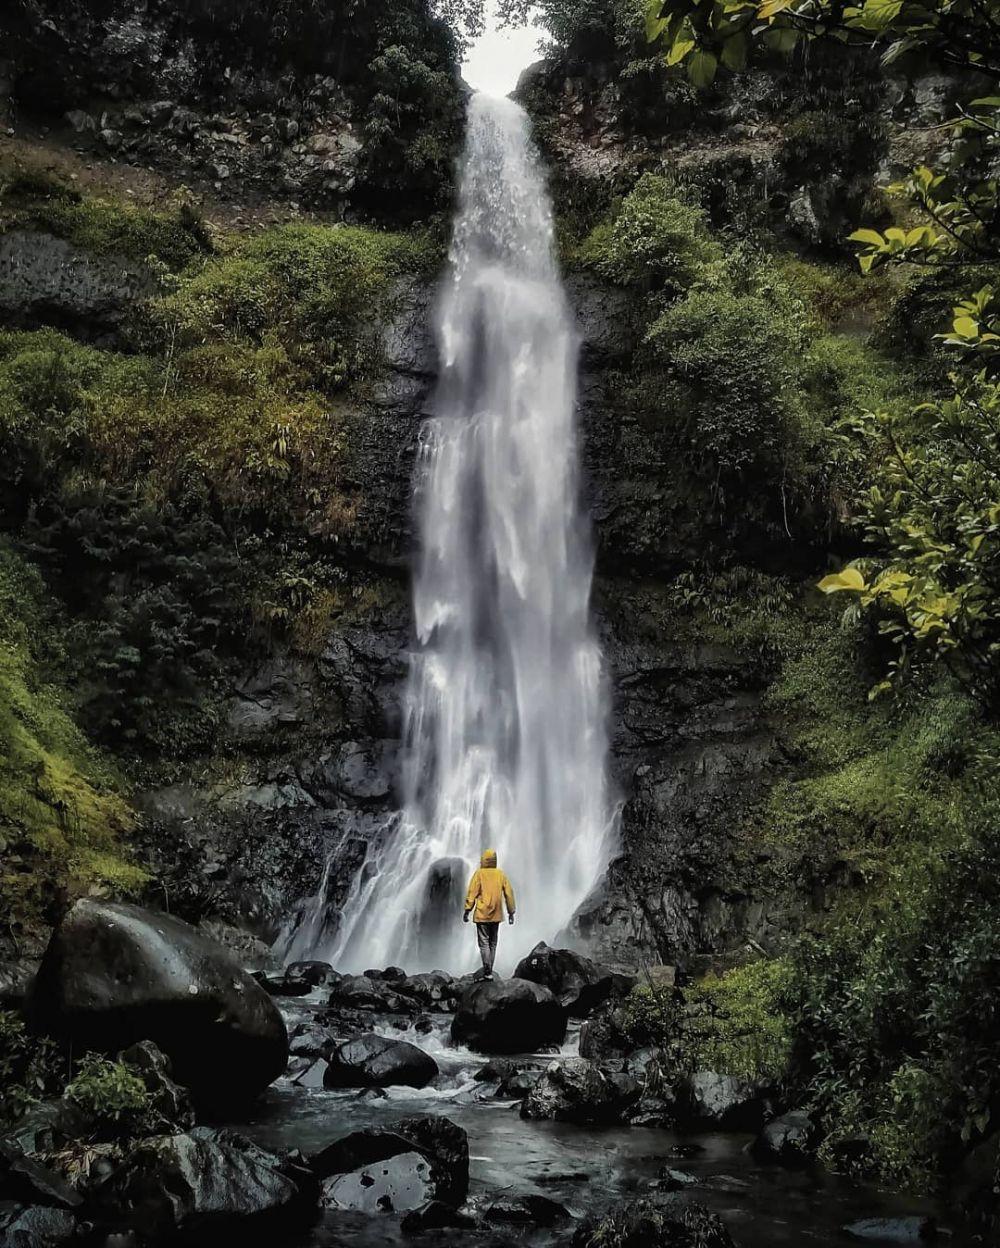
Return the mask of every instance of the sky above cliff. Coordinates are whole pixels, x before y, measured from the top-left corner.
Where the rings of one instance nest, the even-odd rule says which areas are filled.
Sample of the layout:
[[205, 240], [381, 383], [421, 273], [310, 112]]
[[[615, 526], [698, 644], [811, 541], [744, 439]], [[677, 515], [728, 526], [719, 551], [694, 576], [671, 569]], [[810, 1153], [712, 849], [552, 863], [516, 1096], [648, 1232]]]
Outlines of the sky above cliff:
[[495, 95], [507, 95], [512, 91], [522, 70], [538, 59], [539, 30], [534, 26], [500, 29], [496, 20], [495, 4], [488, 5], [488, 17], [486, 31], [470, 48], [463, 66], [463, 77], [474, 89]]

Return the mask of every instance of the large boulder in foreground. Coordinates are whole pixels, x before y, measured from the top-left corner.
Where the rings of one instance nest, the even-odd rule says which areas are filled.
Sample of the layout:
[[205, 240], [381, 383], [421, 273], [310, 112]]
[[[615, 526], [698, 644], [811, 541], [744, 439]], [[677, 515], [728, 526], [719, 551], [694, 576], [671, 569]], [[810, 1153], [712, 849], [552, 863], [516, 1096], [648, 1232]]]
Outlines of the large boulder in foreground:
[[466, 1199], [469, 1181], [469, 1152], [466, 1132], [445, 1117], [425, 1117], [404, 1119], [390, 1126], [353, 1132], [329, 1145], [309, 1161], [312, 1171], [320, 1181], [323, 1201], [330, 1206], [372, 1211], [414, 1209], [433, 1199], [455, 1208]]
[[516, 978], [532, 981], [548, 988], [573, 1017], [585, 1017], [611, 997], [626, 995], [637, 982], [635, 977], [617, 973], [572, 950], [552, 948], [541, 941], [517, 966], [514, 973]]
[[415, 1088], [423, 1088], [438, 1075], [438, 1067], [434, 1059], [416, 1046], [406, 1041], [389, 1039], [373, 1033], [368, 1033], [334, 1047], [327, 1055], [327, 1065], [324, 1077], [325, 1088], [409, 1086]]
[[473, 984], [460, 998], [452, 1027], [452, 1040], [479, 1052], [501, 1054], [530, 1053], [548, 1046], [561, 1044], [566, 1035], [567, 1011], [547, 988], [527, 980], [514, 978], [506, 981], [486, 980]]
[[179, 919], [132, 905], [84, 899], [74, 905], [52, 935], [35, 983], [31, 1010], [34, 1026], [81, 1051], [89, 1049], [112, 1053], [143, 1040], [152, 1040], [170, 1060], [172, 1077], [204, 1101], [224, 1102], [257, 1094], [283, 1073], [289, 1053], [284, 1021], [266, 992], [219, 945]]
[[721, 1219], [702, 1205], [687, 1202], [677, 1196], [669, 1196], [660, 1201], [638, 1200], [621, 1205], [605, 1216], [592, 1218], [577, 1228], [572, 1241], [572, 1248], [597, 1248], [601, 1245], [614, 1244], [616, 1248], [735, 1248], [734, 1242]]
[[150, 1238], [236, 1230], [239, 1225], [282, 1212], [297, 1202], [300, 1190], [283, 1160], [231, 1131], [198, 1127], [186, 1134], [148, 1138], [140, 1142], [95, 1193], [97, 1205], [115, 1219]]

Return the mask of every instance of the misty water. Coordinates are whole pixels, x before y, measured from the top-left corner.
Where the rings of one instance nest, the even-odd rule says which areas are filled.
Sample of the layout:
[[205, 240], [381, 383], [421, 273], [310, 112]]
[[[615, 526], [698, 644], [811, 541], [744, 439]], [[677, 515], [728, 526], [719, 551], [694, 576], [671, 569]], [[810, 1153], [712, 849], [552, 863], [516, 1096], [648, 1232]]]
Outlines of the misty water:
[[441, 376], [421, 437], [414, 489], [418, 547], [413, 582], [414, 648], [404, 700], [401, 817], [387, 838], [372, 846], [331, 937], [325, 916], [308, 915], [290, 953], [325, 957], [341, 971], [397, 964], [412, 972], [443, 967], [456, 974], [473, 968], [474, 944], [459, 922], [465, 886], [485, 847], [495, 847], [518, 892], [518, 927], [504, 934], [507, 951], [518, 957], [559, 932], [596, 882], [614, 845], [613, 812], [606, 776], [606, 708], [601, 656], [589, 619], [592, 558], [579, 500], [576, 423], [577, 335], [555, 261], [550, 202], [524, 110], [509, 100], [476, 95], [470, 103], [460, 194], [448, 269], [435, 317]]

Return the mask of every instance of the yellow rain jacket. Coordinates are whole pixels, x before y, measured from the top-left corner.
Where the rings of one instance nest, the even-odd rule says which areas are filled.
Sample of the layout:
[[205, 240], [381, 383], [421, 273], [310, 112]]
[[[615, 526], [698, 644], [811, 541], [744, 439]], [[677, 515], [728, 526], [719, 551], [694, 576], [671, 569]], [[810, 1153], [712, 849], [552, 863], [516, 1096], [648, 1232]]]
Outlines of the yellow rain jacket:
[[497, 867], [497, 855], [495, 850], [489, 849], [482, 854], [480, 867], [473, 874], [468, 889], [465, 904], [466, 913], [475, 907], [474, 922], [479, 923], [498, 923], [503, 921], [503, 902], [505, 902], [508, 915], [513, 916], [515, 912], [515, 900], [513, 888], [505, 873]]

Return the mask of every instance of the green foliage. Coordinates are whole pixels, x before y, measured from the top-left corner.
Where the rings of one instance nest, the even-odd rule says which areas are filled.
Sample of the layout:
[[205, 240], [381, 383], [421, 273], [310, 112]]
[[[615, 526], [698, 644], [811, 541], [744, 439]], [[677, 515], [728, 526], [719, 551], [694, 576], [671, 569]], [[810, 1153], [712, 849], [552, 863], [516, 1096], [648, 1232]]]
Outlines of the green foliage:
[[791, 970], [785, 959], [763, 959], [733, 969], [721, 975], [711, 974], [680, 992], [650, 983], [637, 985], [614, 1016], [616, 1030], [630, 1046], [658, 1045], [667, 1051], [672, 1069], [691, 1071], [708, 1070], [743, 1078], [781, 1082], [787, 1077], [792, 1045], [789, 990]]
[[702, 275], [705, 267], [722, 260], [722, 249], [709, 233], [706, 216], [702, 209], [678, 197], [676, 186], [664, 177], [646, 173], [625, 198], [613, 221], [598, 225], [580, 246], [576, 259], [612, 282], [662, 294], [669, 298], [685, 291]]
[[1000, 387], [980, 375], [968, 383], [955, 376], [955, 396], [916, 408], [905, 424], [886, 412], [857, 426], [881, 464], [876, 483], [863, 500], [862, 518], [876, 555], [820, 582], [826, 593], [846, 592], [877, 615], [881, 632], [894, 644], [888, 680], [898, 686], [918, 676], [926, 677], [942, 664], [993, 712], [1000, 703], [1000, 617], [996, 605], [1000, 568]]
[[87, 1054], [80, 1063], [71, 1081], [66, 1085], [63, 1096], [84, 1113], [95, 1139], [113, 1139], [122, 1135], [143, 1134], [156, 1129], [159, 1118], [155, 1110], [153, 1097], [137, 1073], [120, 1061], [113, 1061], [95, 1054]]
[[[1000, 940], [993, 917], [998, 901], [997, 793], [994, 784], [976, 800], [967, 794], [962, 832], [951, 841], [943, 837], [930, 852], [898, 855], [889, 879], [866, 911], [846, 916], [823, 937], [803, 943], [796, 956], [795, 990], [799, 998], [798, 1037], [809, 1092], [828, 1130], [823, 1156], [894, 1182], [923, 1185], [964, 1146], [975, 1143], [994, 1128], [1000, 1093], [993, 1050], [998, 1026], [997, 969], [1000, 964]], [[868, 1146], [846, 1164], [840, 1141], [861, 1136]]]
[[[380, 362], [381, 326], [390, 311], [394, 283], [402, 274], [423, 269], [431, 259], [428, 249], [409, 237], [346, 226], [333, 227], [296, 224], [277, 227], [238, 245], [231, 254], [210, 263], [154, 307], [151, 314], [153, 338], [182, 351], [214, 343], [269, 351], [264, 360], [238, 356], [231, 367], [231, 388], [245, 384], [247, 370], [262, 363], [303, 383], [331, 391], [374, 375]], [[195, 380], [202, 383], [210, 368], [203, 368]]]
[[11, 1011], [0, 1011], [0, 1123], [9, 1124], [17, 1120], [33, 1102], [61, 1089], [65, 1063], [52, 1039], [31, 1035], [20, 1015]]
[[50, 903], [57, 885], [73, 893], [108, 890], [130, 892], [140, 888], [146, 876], [124, 858], [120, 843], [132, 827], [133, 817], [113, 770], [93, 751], [71, 717], [73, 705], [66, 688], [56, 681], [66, 662], [59, 643], [63, 634], [37, 572], [0, 542], [0, 868], [0, 897], [5, 911], [18, 923]]
[[48, 232], [96, 255], [118, 255], [145, 262], [150, 256], [176, 273], [205, 252], [206, 238], [195, 217], [180, 204], [172, 211], [160, 214], [122, 201], [82, 194], [42, 168], [19, 161], [0, 161], [0, 232], [21, 229]]
[[790, 967], [784, 959], [763, 959], [735, 968], [722, 975], [709, 975], [684, 992], [689, 1008], [688, 1034], [690, 1038], [692, 1061], [696, 1067], [750, 1079], [782, 1080], [786, 1077], [791, 1053], [792, 1034], [788, 1015]]

